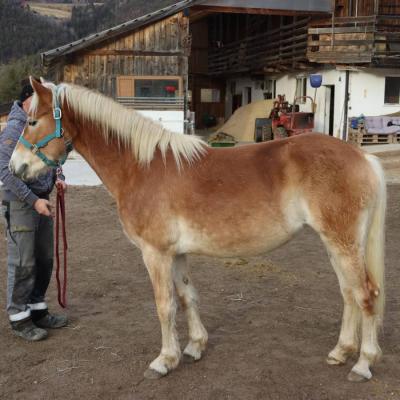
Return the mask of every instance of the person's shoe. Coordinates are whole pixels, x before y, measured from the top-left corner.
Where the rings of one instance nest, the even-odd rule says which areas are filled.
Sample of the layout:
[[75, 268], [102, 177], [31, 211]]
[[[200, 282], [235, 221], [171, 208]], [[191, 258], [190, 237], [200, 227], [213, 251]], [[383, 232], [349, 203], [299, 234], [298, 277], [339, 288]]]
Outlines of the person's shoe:
[[54, 329], [61, 328], [67, 325], [68, 321], [67, 316], [63, 315], [50, 314], [47, 309], [43, 310], [31, 310], [31, 314], [34, 324], [40, 328], [50, 329]]
[[47, 338], [47, 331], [36, 326], [32, 321], [31, 317], [29, 317], [19, 321], [10, 321], [12, 331], [15, 335], [20, 337], [28, 341], [39, 341]]

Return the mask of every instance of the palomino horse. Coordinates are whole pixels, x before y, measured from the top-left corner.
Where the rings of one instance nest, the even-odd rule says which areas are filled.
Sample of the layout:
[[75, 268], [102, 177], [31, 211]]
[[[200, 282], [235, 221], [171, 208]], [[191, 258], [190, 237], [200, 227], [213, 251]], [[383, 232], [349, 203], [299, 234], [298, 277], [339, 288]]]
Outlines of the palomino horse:
[[[317, 232], [325, 245], [338, 278], [344, 302], [343, 320], [338, 342], [327, 358], [328, 364], [343, 364], [351, 353], [360, 351], [359, 359], [347, 377], [354, 381], [369, 380], [372, 375], [369, 367], [382, 355], [377, 340], [377, 331], [383, 317], [384, 301], [384, 227], [386, 200], [386, 191], [383, 171], [377, 159], [339, 140], [320, 134], [306, 134], [282, 140], [227, 149], [210, 149], [198, 138], [174, 133], [103, 96], [87, 89], [68, 84], [59, 85], [31, 80], [35, 92], [29, 119], [21, 141], [16, 147], [10, 163], [11, 170], [24, 179], [34, 178], [48, 167], [42, 157], [56, 163], [65, 156], [65, 140], [71, 140], [75, 148], [91, 165], [115, 199], [123, 227], [130, 240], [140, 248], [152, 283], [162, 334], [162, 351], [145, 372], [147, 378], [159, 378], [176, 368], [182, 356], [175, 326], [176, 303], [174, 288], [188, 317], [189, 342], [184, 350], [185, 359], [199, 360], [205, 350], [208, 336], [199, 316], [197, 296], [186, 263], [186, 254], [192, 253], [223, 257], [256, 255], [274, 249], [287, 241], [306, 224]], [[48, 134], [57, 128], [62, 113], [63, 135]], [[55, 139], [47, 141], [46, 135]]]

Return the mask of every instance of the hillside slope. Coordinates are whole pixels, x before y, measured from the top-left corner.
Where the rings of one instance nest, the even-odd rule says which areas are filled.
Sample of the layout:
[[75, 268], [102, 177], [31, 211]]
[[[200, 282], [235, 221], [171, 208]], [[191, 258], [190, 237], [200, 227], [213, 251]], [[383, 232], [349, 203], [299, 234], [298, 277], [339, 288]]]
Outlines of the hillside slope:
[[56, 46], [66, 42], [73, 37], [67, 26], [58, 24], [50, 19], [37, 15], [22, 7], [13, 0], [0, 0], [0, 64], [4, 64], [12, 60], [23, 56], [37, 53], [39, 50]]

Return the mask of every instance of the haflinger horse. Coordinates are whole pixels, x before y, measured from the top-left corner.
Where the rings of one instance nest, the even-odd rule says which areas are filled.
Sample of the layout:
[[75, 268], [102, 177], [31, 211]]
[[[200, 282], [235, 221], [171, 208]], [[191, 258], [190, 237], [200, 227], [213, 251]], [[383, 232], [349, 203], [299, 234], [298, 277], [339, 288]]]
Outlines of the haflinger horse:
[[352, 353], [359, 353], [359, 359], [348, 375], [350, 381], [364, 381], [371, 378], [370, 366], [382, 355], [377, 338], [384, 308], [384, 232], [386, 197], [384, 173], [377, 158], [339, 140], [317, 133], [305, 134], [280, 140], [225, 149], [211, 148], [197, 137], [174, 133], [135, 111], [127, 109], [99, 93], [72, 84], [55, 84], [30, 80], [35, 91], [28, 122], [10, 161], [10, 169], [24, 180], [36, 177], [51, 165], [65, 158], [66, 141], [72, 141], [74, 147], [94, 169], [116, 201], [121, 222], [128, 238], [141, 250], [153, 287], [162, 336], [161, 352], [145, 372], [147, 378], [159, 378], [176, 368], [182, 357], [175, 324], [176, 307], [175, 290], [186, 314], [188, 323], [189, 341], [184, 351], [184, 359], [199, 360], [205, 351], [208, 336], [199, 316], [197, 294], [188, 271], [186, 254], [198, 254], [220, 257], [252, 256], [262, 254], [287, 242], [305, 225], [311, 226], [319, 235], [327, 250], [338, 279], [344, 303], [343, 319], [338, 341], [326, 360], [331, 365], [343, 364]]

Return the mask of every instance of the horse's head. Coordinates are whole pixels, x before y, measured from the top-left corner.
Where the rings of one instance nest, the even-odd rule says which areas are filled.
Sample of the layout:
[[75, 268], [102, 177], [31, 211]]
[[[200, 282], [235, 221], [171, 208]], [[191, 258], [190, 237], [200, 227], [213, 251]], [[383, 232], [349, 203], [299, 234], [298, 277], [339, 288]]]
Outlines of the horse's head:
[[25, 180], [31, 179], [36, 177], [51, 167], [56, 167], [64, 162], [68, 151], [68, 143], [64, 136], [65, 123], [68, 122], [62, 116], [61, 106], [58, 99], [56, 86], [49, 83], [43, 84], [31, 78], [31, 84], [34, 90], [34, 96], [31, 105], [26, 126], [12, 155], [9, 166], [11, 171], [16, 175]]

